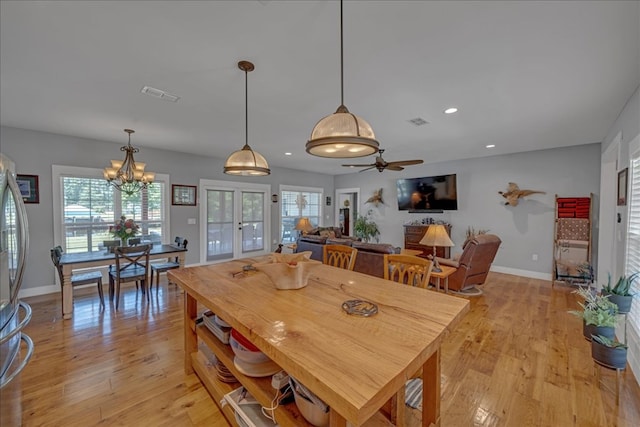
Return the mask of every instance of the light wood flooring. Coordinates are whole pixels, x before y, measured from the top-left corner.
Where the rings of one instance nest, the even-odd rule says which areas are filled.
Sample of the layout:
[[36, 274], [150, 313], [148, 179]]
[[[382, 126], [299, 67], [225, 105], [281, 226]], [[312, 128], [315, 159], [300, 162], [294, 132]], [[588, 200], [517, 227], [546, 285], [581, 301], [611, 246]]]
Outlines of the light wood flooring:
[[[580, 320], [566, 312], [577, 307], [571, 287], [558, 285], [552, 290], [550, 282], [491, 272], [483, 296], [471, 298], [471, 310], [462, 323], [446, 340], [442, 350], [442, 426], [640, 426], [640, 389], [630, 370], [623, 372], [619, 406], [615, 401], [615, 372], [602, 369], [600, 386], [595, 379], [589, 344], [582, 336]], [[33, 318], [25, 330], [35, 341], [35, 354], [20, 378], [22, 393], [22, 421], [24, 426], [81, 426], [104, 425], [142, 426], [228, 426], [215, 404], [195, 376], [183, 373], [182, 293], [163, 278], [159, 293], [148, 303], [132, 288], [126, 288], [118, 313], [109, 305], [101, 312], [95, 288], [80, 290], [74, 299], [74, 319], [62, 321], [60, 295], [50, 295], [25, 299], [33, 307]]]

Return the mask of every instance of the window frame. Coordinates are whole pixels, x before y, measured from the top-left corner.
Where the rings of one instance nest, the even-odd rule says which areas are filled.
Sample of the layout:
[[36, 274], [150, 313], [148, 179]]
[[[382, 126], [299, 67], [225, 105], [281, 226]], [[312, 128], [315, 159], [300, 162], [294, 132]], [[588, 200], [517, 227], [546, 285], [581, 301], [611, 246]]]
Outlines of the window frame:
[[294, 186], [288, 185], [279, 185], [279, 199], [280, 203], [279, 210], [279, 223], [278, 232], [279, 232], [278, 239], [279, 243], [283, 244], [292, 243], [290, 242], [283, 242], [283, 236], [284, 232], [283, 227], [283, 218], [292, 218], [289, 216], [282, 216], [282, 204], [284, 201], [283, 192], [288, 191], [288, 192], [309, 193], [319, 193], [319, 207], [318, 222], [317, 226], [320, 227], [324, 226], [324, 206], [323, 202], [324, 198], [324, 188], [320, 187]]
[[[102, 169], [82, 167], [57, 165], [52, 165], [52, 194], [53, 198], [52, 203], [53, 212], [52, 213], [54, 230], [54, 242], [58, 242], [66, 251], [66, 240], [64, 237], [64, 216], [62, 178], [67, 177], [98, 179], [104, 179]], [[164, 217], [162, 223], [162, 229], [163, 243], [168, 243], [172, 240], [169, 235], [170, 231], [170, 175], [166, 174], [156, 173], [155, 182], [160, 182], [164, 184], [163, 198], [164, 196], [163, 209]], [[121, 197], [114, 197], [114, 212], [117, 214], [122, 211]], [[114, 189], [114, 195], [118, 191]]]

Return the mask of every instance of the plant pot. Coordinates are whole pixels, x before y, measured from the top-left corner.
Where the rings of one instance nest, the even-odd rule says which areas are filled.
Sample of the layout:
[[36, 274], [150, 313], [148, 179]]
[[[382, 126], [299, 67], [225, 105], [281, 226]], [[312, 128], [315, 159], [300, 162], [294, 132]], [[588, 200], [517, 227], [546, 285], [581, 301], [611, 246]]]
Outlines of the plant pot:
[[590, 342], [592, 335], [601, 335], [613, 339], [615, 338], [615, 328], [606, 326], [586, 325], [583, 321], [583, 334], [585, 338]]
[[631, 307], [633, 299], [633, 296], [625, 296], [614, 294], [608, 292], [603, 290], [602, 293], [603, 296], [607, 296], [610, 301], [614, 303], [618, 306], [618, 310], [620, 314], [626, 314], [630, 312]]
[[598, 363], [606, 367], [616, 369], [623, 369], [626, 367], [627, 353], [627, 348], [619, 347], [616, 348], [603, 345], [592, 339], [592, 358]]

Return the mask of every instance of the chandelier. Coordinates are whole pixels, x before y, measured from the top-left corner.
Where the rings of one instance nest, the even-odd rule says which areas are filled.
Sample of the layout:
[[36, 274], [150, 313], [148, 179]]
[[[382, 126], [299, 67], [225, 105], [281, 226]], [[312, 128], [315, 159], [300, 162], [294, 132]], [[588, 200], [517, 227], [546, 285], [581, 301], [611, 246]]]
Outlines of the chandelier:
[[139, 152], [139, 149], [132, 146], [130, 141], [131, 135], [135, 131], [131, 129], [123, 129], [128, 135], [128, 145], [120, 147], [120, 150], [126, 152], [124, 160], [111, 160], [111, 166], [104, 168], [103, 174], [108, 183], [116, 189], [128, 195], [132, 195], [147, 188], [149, 184], [153, 183], [155, 176], [155, 172], [144, 172], [146, 164], [141, 162], [135, 162], [133, 154]]
[[344, 103], [343, 28], [343, 20], [342, 16], [343, 4], [340, 0], [340, 41], [341, 63], [341, 103], [336, 112], [323, 118], [316, 124], [306, 145], [306, 151], [312, 155], [331, 158], [350, 158], [367, 156], [378, 152], [379, 144], [371, 127], [365, 120], [349, 112]]
[[262, 176], [270, 174], [270, 170], [267, 162], [265, 158], [257, 152], [253, 151], [248, 144], [248, 80], [247, 73], [254, 70], [254, 64], [248, 61], [239, 61], [238, 68], [245, 72], [245, 144], [242, 149], [234, 152], [227, 158], [224, 168], [224, 173], [232, 175], [253, 176]]

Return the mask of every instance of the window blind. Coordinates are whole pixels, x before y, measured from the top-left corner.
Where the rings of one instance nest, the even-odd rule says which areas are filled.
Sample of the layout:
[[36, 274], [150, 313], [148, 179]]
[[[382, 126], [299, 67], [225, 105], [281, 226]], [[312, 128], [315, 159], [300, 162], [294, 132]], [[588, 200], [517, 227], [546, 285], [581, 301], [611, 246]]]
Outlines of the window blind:
[[[627, 276], [640, 271], [640, 151], [636, 151], [632, 156], [628, 179], [630, 184], [629, 195], [629, 218], [627, 236], [627, 251], [625, 272]], [[628, 321], [640, 336], [640, 304], [636, 300], [631, 308]], [[637, 300], [640, 295], [640, 279], [636, 279], [632, 286], [631, 293], [635, 295]]]

